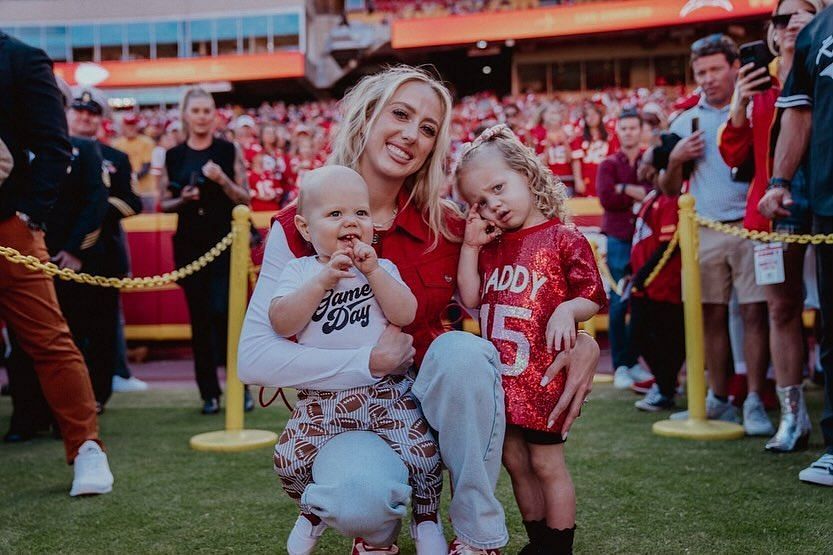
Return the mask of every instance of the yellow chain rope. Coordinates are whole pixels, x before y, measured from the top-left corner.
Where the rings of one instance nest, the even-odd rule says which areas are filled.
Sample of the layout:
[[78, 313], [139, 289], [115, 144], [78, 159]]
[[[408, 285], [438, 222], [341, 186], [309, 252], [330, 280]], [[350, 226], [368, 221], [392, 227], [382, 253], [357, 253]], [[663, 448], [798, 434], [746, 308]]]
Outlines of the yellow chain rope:
[[603, 278], [608, 284], [612, 292], [619, 296], [622, 294], [621, 290], [613, 277], [605, 259], [599, 253], [597, 248], [593, 248], [593, 250], [599, 270]]
[[644, 281], [643, 288], [647, 288], [657, 276], [668, 262], [677, 246], [679, 238], [679, 230], [677, 227], [662, 256], [655, 267]]
[[825, 235], [793, 234], [778, 232], [769, 232], [750, 230], [732, 225], [723, 223], [705, 218], [697, 214], [695, 216], [697, 223], [701, 226], [726, 234], [746, 239], [763, 242], [775, 242], [809, 244], [833, 244], [833, 234], [829, 234]]
[[231, 246], [234, 232], [230, 232], [212, 248], [194, 261], [179, 269], [159, 275], [143, 277], [121, 278], [97, 276], [86, 273], [76, 272], [70, 269], [62, 269], [51, 262], [42, 263], [37, 257], [22, 254], [18, 251], [10, 247], [0, 246], [0, 255], [12, 263], [21, 264], [31, 271], [40, 271], [50, 276], [57, 276], [63, 280], [84, 284], [121, 289], [134, 289], [158, 287], [172, 283], [191, 275], [202, 269], [212, 262]]

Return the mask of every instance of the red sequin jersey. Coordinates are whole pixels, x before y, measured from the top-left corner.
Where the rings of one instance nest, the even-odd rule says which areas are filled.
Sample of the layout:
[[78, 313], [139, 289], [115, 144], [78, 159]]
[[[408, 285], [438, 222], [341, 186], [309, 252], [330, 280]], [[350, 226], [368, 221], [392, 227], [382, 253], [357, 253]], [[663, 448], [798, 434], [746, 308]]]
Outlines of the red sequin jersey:
[[607, 301], [601, 278], [589, 243], [575, 227], [553, 219], [530, 228], [506, 233], [482, 249], [479, 259], [479, 268], [482, 278], [480, 321], [482, 336], [493, 342], [500, 354], [503, 371], [507, 423], [534, 430], [559, 431], [564, 418], [558, 420], [552, 428], [547, 428], [547, 418], [564, 390], [565, 373], [561, 372], [545, 387], [540, 387], [540, 381], [556, 354], [546, 352], [546, 326], [553, 312], [562, 302], [580, 297], [586, 298], [603, 306]]

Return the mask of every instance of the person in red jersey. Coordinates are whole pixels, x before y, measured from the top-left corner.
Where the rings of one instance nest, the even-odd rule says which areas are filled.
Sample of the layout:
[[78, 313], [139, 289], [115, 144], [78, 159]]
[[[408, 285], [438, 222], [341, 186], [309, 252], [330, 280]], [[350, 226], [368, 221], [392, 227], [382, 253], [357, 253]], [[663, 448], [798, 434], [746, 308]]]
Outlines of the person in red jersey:
[[571, 142], [573, 161], [572, 161], [576, 195], [591, 197], [596, 196], [596, 178], [599, 166], [604, 159], [618, 150], [618, 140], [615, 133], [611, 133], [603, 119], [603, 107], [597, 104], [586, 104], [583, 111], [583, 128], [580, 135]]
[[[648, 364], [655, 380], [643, 398], [635, 402], [636, 409], [651, 412], [674, 408], [678, 374], [685, 359], [684, 322], [682, 302], [681, 273], [681, 261], [679, 249], [675, 249], [669, 258], [649, 282], [648, 279], [657, 268], [667, 249], [676, 231], [678, 222], [678, 195], [665, 195], [658, 189], [654, 189], [644, 198], [636, 221], [631, 254], [632, 277], [630, 282], [631, 339]], [[653, 147], [644, 153], [639, 163], [639, 177], [654, 183], [658, 170], [654, 164]]]
[[575, 191], [575, 178], [572, 165], [573, 155], [571, 144], [573, 137], [573, 127], [569, 124], [567, 110], [563, 104], [555, 102], [545, 106], [542, 111], [537, 125], [530, 130], [528, 141], [549, 168], [551, 172], [565, 184], [571, 193]]
[[[797, 35], [823, 8], [822, 0], [780, 0], [775, 7], [768, 34], [770, 46], [778, 55], [777, 80], [771, 77], [768, 68], [755, 69], [750, 63], [740, 68], [732, 107], [728, 119], [719, 136], [719, 148], [725, 162], [732, 167], [740, 166], [751, 156], [754, 160], [754, 173], [747, 200], [744, 227], [751, 230], [772, 231], [793, 234], [809, 234], [812, 230], [811, 202], [807, 197], [809, 159], [805, 160], [790, 182], [791, 202], [782, 206], [780, 200], [783, 188], [769, 186], [769, 165], [775, 149], [771, 137], [778, 138], [783, 110], [776, 110], [776, 102], [781, 91], [779, 83], [785, 82], [793, 66]], [[811, 429], [802, 385], [805, 362], [804, 330], [802, 317], [805, 297], [804, 268], [806, 245], [795, 243], [783, 246], [784, 281], [765, 286], [769, 319], [769, 344], [781, 408], [781, 420], [777, 433], [764, 445], [768, 451], [778, 453], [799, 451], [808, 441]], [[776, 217], [775, 210], [784, 207], [790, 214], [786, 217]]]
[[285, 196], [284, 202], [289, 203], [297, 197], [298, 187], [302, 179], [304, 174], [312, 170], [323, 166], [324, 162], [316, 151], [313, 138], [309, 130], [302, 127], [298, 134], [295, 142], [296, 146], [296, 152], [291, 158], [286, 178], [284, 182]]
[[279, 182], [275, 179], [273, 174], [266, 170], [264, 162], [267, 157], [265, 153], [259, 153], [253, 157], [250, 168], [247, 173], [247, 181], [249, 186], [251, 197], [251, 207], [253, 211], [276, 211], [280, 209], [284, 191]]
[[458, 268], [458, 285], [463, 305], [480, 309], [481, 334], [495, 345], [500, 355], [506, 412], [506, 428], [503, 457], [531, 543], [520, 553], [571, 553], [575, 528], [575, 492], [564, 457], [563, 417], [557, 418], [550, 412], [564, 391], [565, 377], [562, 372], [552, 377], [546, 372], [558, 352], [573, 349], [578, 323], [592, 318], [606, 302], [606, 295], [589, 241], [573, 226], [566, 224], [566, 193], [563, 184], [502, 124], [486, 130], [463, 155], [458, 172], [460, 190], [470, 206]]

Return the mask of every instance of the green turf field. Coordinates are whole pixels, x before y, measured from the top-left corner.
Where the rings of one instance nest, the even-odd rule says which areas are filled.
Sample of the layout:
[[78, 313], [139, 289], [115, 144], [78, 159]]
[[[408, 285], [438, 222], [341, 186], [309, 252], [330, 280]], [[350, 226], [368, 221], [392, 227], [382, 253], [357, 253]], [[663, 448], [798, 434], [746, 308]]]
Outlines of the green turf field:
[[[189, 436], [223, 427], [223, 418], [198, 415], [196, 393], [184, 391], [154, 391], [115, 395], [102, 421], [103, 434], [111, 453], [110, 463], [116, 478], [114, 493], [96, 498], [70, 499], [71, 470], [63, 464], [62, 443], [45, 437], [23, 445], [0, 445], [0, 553], [179, 553], [192, 552], [284, 553], [283, 543], [296, 516], [296, 508], [282, 492], [272, 471], [270, 449], [238, 454], [203, 454], [188, 449]], [[634, 394], [599, 385], [569, 439], [568, 456], [578, 495], [577, 553], [803, 553], [812, 554], [833, 553], [833, 490], [798, 483], [797, 472], [820, 454], [821, 437], [815, 430], [809, 452], [780, 456], [764, 453], [761, 438], [722, 443], [695, 442], [660, 438], [650, 433], [650, 424], [663, 416], [646, 415], [633, 409]], [[505, 505], [512, 539], [505, 553], [515, 554], [526, 540], [506, 474], [499, 482], [499, 495]], [[269, 408], [247, 416], [247, 427], [278, 430], [289, 413], [284, 409]], [[350, 541], [327, 531], [317, 553], [349, 554]], [[0, 428], [5, 432], [10, 411], [9, 398], [0, 398]], [[812, 417], [816, 423], [821, 409], [821, 393], [816, 391], [809, 394]], [[402, 534], [402, 553], [414, 553], [410, 539]]]

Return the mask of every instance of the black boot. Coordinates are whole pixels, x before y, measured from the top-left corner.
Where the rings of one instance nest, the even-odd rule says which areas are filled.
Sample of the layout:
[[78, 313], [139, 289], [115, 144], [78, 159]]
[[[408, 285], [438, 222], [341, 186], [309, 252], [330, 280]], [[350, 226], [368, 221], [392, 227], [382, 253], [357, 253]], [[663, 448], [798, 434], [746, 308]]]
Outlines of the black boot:
[[549, 555], [572, 555], [573, 551], [573, 543], [575, 531], [575, 525], [571, 528], [565, 529], [555, 529], [547, 527], [545, 531], [544, 550], [540, 552]]
[[544, 542], [547, 529], [544, 519], [535, 521], [522, 521], [529, 539], [529, 543], [520, 551], [518, 555], [540, 555], [546, 553]]

